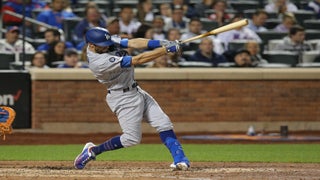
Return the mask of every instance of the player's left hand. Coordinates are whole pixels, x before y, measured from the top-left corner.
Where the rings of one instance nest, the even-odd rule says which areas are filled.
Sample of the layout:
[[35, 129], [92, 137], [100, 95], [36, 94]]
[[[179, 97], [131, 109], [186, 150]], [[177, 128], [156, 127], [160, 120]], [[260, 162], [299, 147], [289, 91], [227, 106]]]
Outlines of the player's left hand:
[[111, 39], [114, 43], [120, 44], [121, 40], [121, 37], [118, 35], [113, 35], [112, 34]]
[[[173, 43], [170, 45], [166, 46], [166, 49], [169, 54], [169, 52], [174, 53], [181, 53], [181, 49], [179, 41], [175, 41], [175, 43]], [[172, 42], [174, 41], [169, 41]]]

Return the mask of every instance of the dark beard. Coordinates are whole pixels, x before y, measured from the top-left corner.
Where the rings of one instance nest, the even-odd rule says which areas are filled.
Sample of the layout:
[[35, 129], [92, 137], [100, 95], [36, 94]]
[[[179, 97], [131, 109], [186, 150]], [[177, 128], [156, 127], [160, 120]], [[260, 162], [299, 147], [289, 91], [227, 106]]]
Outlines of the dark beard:
[[99, 49], [95, 48], [95, 52], [99, 54], [101, 54], [106, 53], [104, 51]]

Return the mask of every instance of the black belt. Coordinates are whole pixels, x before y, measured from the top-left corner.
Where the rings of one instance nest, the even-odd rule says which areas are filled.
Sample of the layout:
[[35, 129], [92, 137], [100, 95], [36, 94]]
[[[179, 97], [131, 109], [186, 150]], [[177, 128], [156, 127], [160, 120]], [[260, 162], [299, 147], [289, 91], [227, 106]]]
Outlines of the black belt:
[[[123, 93], [127, 92], [137, 87], [138, 85], [138, 83], [136, 82], [134, 82], [131, 87], [129, 87], [122, 89]], [[118, 91], [116, 90], [108, 90], [109, 95], [111, 92], [112, 91]]]

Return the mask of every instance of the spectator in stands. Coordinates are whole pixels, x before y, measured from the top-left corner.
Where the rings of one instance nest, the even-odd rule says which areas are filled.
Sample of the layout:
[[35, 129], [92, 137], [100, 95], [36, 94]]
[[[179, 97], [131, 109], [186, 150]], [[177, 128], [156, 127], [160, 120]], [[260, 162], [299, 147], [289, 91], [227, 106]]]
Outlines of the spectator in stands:
[[79, 59], [79, 55], [75, 49], [67, 49], [66, 51], [65, 49], [64, 58], [64, 63], [58, 65], [57, 68], [88, 68], [88, 65], [85, 64], [80, 62]]
[[[140, 38], [153, 39], [154, 32], [152, 26], [148, 24], [142, 24], [138, 29], [136, 33], [135, 33], [133, 37], [136, 38]], [[129, 53], [132, 55], [136, 55], [141, 53], [145, 51], [147, 49], [137, 49], [131, 50], [133, 49], [129, 48]]]
[[197, 13], [197, 16], [200, 17], [207, 17], [206, 11], [210, 10], [212, 7], [215, 0], [202, 0], [202, 2], [195, 4], [194, 8], [196, 13]]
[[108, 30], [111, 35], [119, 35], [123, 38], [128, 38], [128, 36], [123, 34], [121, 34], [119, 20], [119, 18], [115, 17], [109, 17], [107, 21], [106, 29]]
[[219, 63], [223, 63], [227, 62], [226, 58], [222, 55], [218, 54], [213, 51], [214, 47], [214, 45], [213, 40], [209, 37], [207, 37], [202, 39], [199, 45], [199, 49], [190, 57], [190, 61], [204, 62], [211, 63], [213, 67], [216, 67]]
[[298, 25], [295, 25], [291, 27], [289, 31], [288, 36], [284, 37], [282, 43], [280, 43], [275, 46], [275, 50], [286, 51], [296, 52], [299, 54], [305, 51], [315, 50], [314, 49], [314, 47], [309, 42], [305, 41], [305, 30], [302, 26]]
[[122, 33], [120, 27], [120, 22], [119, 18], [115, 17], [109, 17], [107, 21], [107, 25], [106, 28], [112, 36], [113, 35], [118, 35], [122, 38], [130, 38], [130, 36], [126, 33]]
[[307, 10], [313, 11], [316, 15], [318, 20], [319, 18], [320, 20], [320, 0], [312, 0], [310, 1], [309, 1], [307, 6], [306, 9]]
[[[181, 33], [179, 29], [176, 28], [172, 28], [168, 30], [167, 35], [167, 40], [171, 41], [180, 40], [181, 38]], [[166, 54], [168, 55], [169, 61], [172, 65], [173, 66], [178, 66], [176, 65], [180, 62], [186, 61], [187, 60], [180, 55], [182, 54], [174, 53], [168, 53], [170, 54]]]
[[166, 31], [171, 28], [178, 28], [183, 33], [188, 31], [188, 25], [187, 21], [188, 21], [184, 16], [184, 12], [182, 6], [175, 6], [172, 11], [172, 17], [171, 21], [167, 24], [166, 25], [164, 29]]
[[221, 26], [230, 21], [233, 16], [232, 15], [227, 13], [226, 11], [227, 7], [227, 2], [224, 0], [215, 0], [213, 4], [212, 8], [214, 12], [213, 14], [210, 14], [208, 18], [210, 19], [218, 22], [219, 26]]
[[60, 62], [64, 60], [64, 53], [66, 49], [65, 43], [62, 41], [56, 41], [52, 43], [52, 47], [51, 45], [47, 52], [47, 65], [50, 67], [56, 67], [56, 64], [53, 62]]
[[235, 63], [235, 67], [254, 67], [254, 63], [253, 65], [251, 58], [251, 55], [249, 51], [244, 49], [240, 49], [236, 51], [226, 51], [224, 54], [224, 55], [228, 60], [229, 62], [233, 62]]
[[180, 40], [181, 38], [181, 33], [179, 29], [175, 28], [171, 28], [167, 33], [167, 40], [171, 41]]
[[[66, 0], [65, 3], [65, 10], [69, 12], [73, 12], [73, 9], [79, 7], [79, 4], [80, 0]], [[92, 3], [90, 2], [94, 3], [93, 1], [89, 1], [88, 3]]]
[[165, 24], [169, 24], [167, 23], [171, 22], [172, 16], [172, 10], [169, 3], [162, 3], [159, 8], [160, 10], [160, 17], [161, 15], [164, 20]]
[[[98, 3], [94, 1], [88, 1], [86, 4], [85, 8], [92, 7], [96, 7], [98, 9], [99, 9], [99, 10], [101, 17], [103, 20], [104, 21], [106, 22], [108, 18], [103, 12], [103, 9], [101, 9], [99, 7], [99, 3]], [[78, 0], [74, 0], [76, 1]]]
[[289, 2], [289, 0], [272, 0], [271, 2], [265, 5], [265, 10], [269, 13], [278, 13], [278, 15], [281, 15], [287, 12], [294, 12], [298, 11], [298, 7], [293, 3]]
[[[184, 39], [188, 39], [195, 36], [205, 33], [206, 31], [202, 29], [202, 23], [199, 18], [191, 18], [189, 22], [188, 23], [188, 30], [186, 32], [182, 33], [181, 39], [184, 40]], [[192, 43], [197, 43], [199, 44], [201, 40], [199, 39], [200, 40], [192, 41]], [[189, 44], [188, 42], [187, 45]]]
[[[67, 18], [73, 18], [77, 16], [74, 13], [70, 12], [64, 10], [66, 6], [66, 0], [52, 0], [52, 3], [50, 4], [51, 9], [46, 10], [42, 12], [37, 16], [37, 20], [41, 22], [45, 23], [58, 28], [61, 29], [63, 29], [63, 20]], [[38, 27], [38, 32], [43, 32], [47, 29], [45, 27], [41, 26]]]
[[137, 17], [138, 19], [141, 23], [152, 22], [154, 18], [154, 13], [152, 11], [153, 6], [152, 4], [152, 0], [139, 0], [138, 4], [137, 5]]
[[136, 33], [134, 34], [134, 38], [140, 38], [153, 39], [154, 31], [151, 25], [147, 24], [142, 24], [138, 29]]
[[[24, 6], [23, 7], [24, 0], [7, 0], [9, 1], [5, 2], [2, 8], [2, 12], [6, 11], [4, 10], [10, 11], [16, 13], [20, 15], [23, 15], [23, 11], [24, 11], [25, 17], [32, 18], [32, 11], [35, 9], [40, 8], [44, 8], [46, 4], [45, 2], [41, 2], [33, 0], [26, 0], [25, 3], [25, 8], [23, 8]], [[6, 26], [19, 26], [19, 27], [22, 32], [22, 18], [18, 18], [14, 16], [4, 13], [3, 16], [3, 25]], [[28, 21], [25, 21], [24, 27], [25, 27], [26, 36], [31, 37], [32, 37], [33, 32], [32, 28], [32, 24]]]
[[175, 9], [176, 7], [180, 7], [183, 11], [184, 16], [188, 18], [191, 18], [197, 16], [197, 14], [194, 9], [192, 5], [189, 2], [189, 0], [172, 0], [171, 7], [171, 8]]
[[130, 6], [126, 6], [122, 8], [120, 12], [120, 22], [119, 20], [120, 28], [120, 32], [124, 34], [127, 34], [129, 38], [132, 38], [134, 33], [137, 31], [141, 24], [142, 23], [136, 20], [135, 15], [132, 8]]
[[105, 28], [106, 27], [106, 23], [102, 17], [100, 12], [98, 6], [95, 4], [90, 3], [90, 4], [86, 6], [85, 11], [85, 17], [77, 24], [75, 28], [76, 30], [74, 35], [73, 38], [74, 43], [77, 44], [82, 41], [84, 40], [84, 35], [87, 30], [93, 27], [101, 27]]
[[[191, 19], [188, 24], [188, 31], [182, 34], [181, 39], [183, 40], [191, 38], [198, 35], [202, 34], [206, 32], [205, 30], [202, 30], [202, 23], [199, 18], [196, 17]], [[224, 52], [224, 48], [221, 41], [214, 36], [211, 36], [214, 42], [214, 49], [213, 49], [216, 53], [221, 54]], [[189, 43], [184, 44], [182, 47], [184, 51], [193, 50], [197, 50], [201, 41], [200, 38], [199, 40], [193, 41]]]
[[51, 68], [47, 65], [45, 64], [47, 63], [46, 54], [43, 52], [39, 51], [35, 53], [32, 58], [31, 63], [31, 68], [45, 68], [43, 69]]
[[234, 61], [237, 67], [254, 67], [254, 66], [252, 62], [250, 52], [246, 50], [241, 50], [237, 51], [234, 57]]
[[[242, 27], [239, 27], [239, 28], [228, 31], [222, 33], [217, 35], [217, 38], [224, 43], [225, 46], [224, 46], [227, 51], [228, 49], [228, 45], [230, 41], [235, 40], [254, 40], [260, 43], [261, 42], [262, 42], [261, 38], [257, 35], [257, 33], [253, 31], [246, 26]], [[232, 22], [236, 22], [242, 19], [242, 17], [241, 15], [237, 15], [230, 21]]]
[[267, 60], [263, 59], [261, 55], [260, 46], [258, 42], [254, 41], [248, 41], [244, 46], [247, 51], [249, 51], [249, 52], [251, 56], [252, 65], [255, 66], [259, 65], [260, 64], [267, 64], [268, 62]]
[[163, 16], [155, 16], [152, 23], [152, 26], [154, 30], [154, 34], [153, 39], [158, 40], [162, 40], [166, 39], [166, 33], [164, 29], [165, 23], [163, 18], [161, 17]]
[[[42, 44], [37, 47], [37, 51], [48, 51], [50, 47], [53, 42], [61, 41], [61, 34], [57, 29], [53, 29], [49, 28], [51, 29], [46, 29], [44, 33], [44, 36], [46, 43]], [[74, 47], [72, 43], [70, 42], [65, 42], [66, 49], [67, 48], [72, 48]]]
[[278, 24], [274, 29], [274, 31], [281, 32], [288, 32], [292, 26], [294, 26], [297, 22], [295, 17], [293, 13], [286, 12], [288, 13], [284, 13], [282, 19], [281, 24]]
[[248, 28], [255, 32], [262, 32], [267, 31], [267, 28], [263, 26], [268, 18], [268, 15], [266, 11], [261, 9], [258, 9], [254, 14], [253, 12], [252, 19], [249, 20]]
[[19, 39], [19, 37], [20, 31], [18, 26], [9, 26], [8, 28], [7, 26], [7, 31], [5, 34], [5, 39], [0, 39], [0, 52], [3, 53], [13, 54], [18, 53], [22, 53], [24, 48], [25, 53], [31, 54], [35, 52], [35, 50], [33, 46], [30, 43], [26, 42], [25, 43], [23, 48], [23, 41]]

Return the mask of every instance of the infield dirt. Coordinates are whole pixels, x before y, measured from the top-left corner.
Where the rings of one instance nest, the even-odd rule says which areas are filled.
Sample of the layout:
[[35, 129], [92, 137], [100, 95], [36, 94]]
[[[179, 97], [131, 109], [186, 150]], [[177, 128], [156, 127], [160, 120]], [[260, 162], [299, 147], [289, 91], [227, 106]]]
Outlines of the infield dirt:
[[[139, 179], [143, 180], [148, 179], [183, 179], [192, 180], [197, 179], [201, 180], [214, 179], [243, 179], [247, 180], [266, 179], [284, 179], [288, 180], [301, 179], [309, 179], [320, 180], [320, 164], [316, 163], [245, 163], [232, 162], [228, 163], [216, 162], [191, 162], [191, 168], [187, 171], [172, 171], [169, 167], [170, 162], [127, 162], [101, 161], [97, 160], [88, 164], [85, 169], [81, 170], [74, 169], [72, 161], [0, 161], [0, 179], [8, 179], [12, 180], [19, 179], [28, 180], [41, 179], [101, 179], [105, 180], [124, 179]], [[112, 135], [99, 134], [85, 135], [40, 134], [38, 133], [16, 133], [7, 136], [7, 140], [0, 145], [19, 144], [82, 144], [91, 138], [97, 142], [102, 142]], [[159, 137], [152, 135], [145, 135], [143, 139], [142, 143], [160, 143]], [[183, 143], [194, 143], [196, 142], [184, 141]]]
[[41, 161], [37, 162], [33, 161], [6, 161], [0, 163], [0, 179], [68, 179], [141, 179], [199, 179], [203, 180], [210, 179], [273, 179], [319, 179], [320, 175], [320, 164], [305, 164], [283, 163], [230, 163], [196, 162], [192, 162], [192, 167], [187, 171], [173, 171], [169, 169], [169, 163], [139, 162], [107, 162], [103, 161], [90, 162], [84, 170], [75, 170], [73, 167], [73, 162], [65, 161]]

